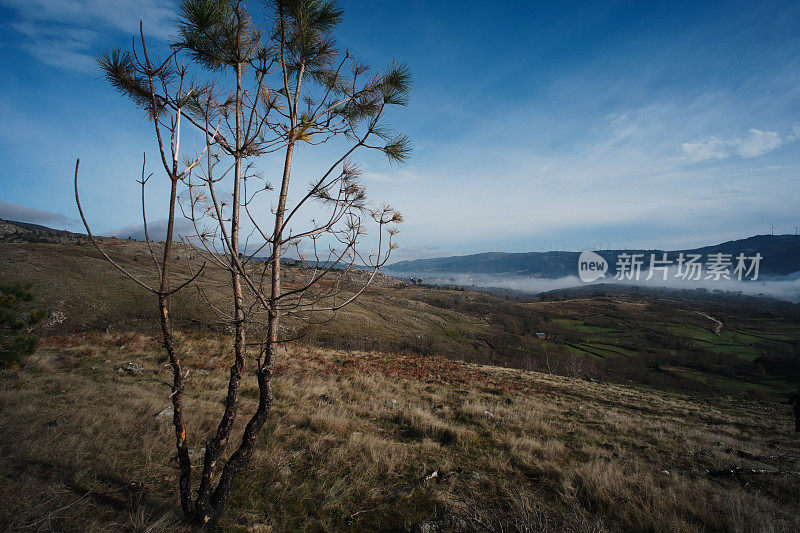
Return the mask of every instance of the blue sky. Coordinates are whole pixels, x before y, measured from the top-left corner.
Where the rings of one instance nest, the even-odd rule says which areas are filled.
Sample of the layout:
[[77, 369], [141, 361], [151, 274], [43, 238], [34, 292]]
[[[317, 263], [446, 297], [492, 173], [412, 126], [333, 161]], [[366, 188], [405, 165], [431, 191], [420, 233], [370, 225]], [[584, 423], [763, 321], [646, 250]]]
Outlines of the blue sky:
[[[361, 161], [371, 199], [392, 202], [405, 216], [397, 259], [501, 250], [584, 249], [599, 245], [678, 248], [765, 233], [793, 233], [800, 219], [800, 2], [737, 2], [370, 2], [344, 1], [345, 20], [337, 34], [340, 44], [377, 67], [396, 57], [408, 63], [416, 79], [410, 106], [393, 115], [393, 124], [408, 133], [415, 147], [414, 157], [403, 167], [392, 167], [370, 155]], [[5, 127], [0, 130], [0, 216], [78, 229], [70, 179], [75, 157], [81, 156], [83, 198], [93, 226], [102, 234], [139, 224], [138, 185], [142, 151], [156, 157], [150, 128], [139, 111], [101, 80], [90, 59], [107, 46], [128, 46], [141, 18], [152, 46], [164, 45], [172, 31], [172, 2], [157, 0], [0, 0], [0, 109]], [[304, 150], [297, 172], [310, 171], [323, 157]], [[159, 184], [154, 182], [152, 210], [158, 211]], [[261, 165], [268, 175], [275, 163], [265, 160]]]

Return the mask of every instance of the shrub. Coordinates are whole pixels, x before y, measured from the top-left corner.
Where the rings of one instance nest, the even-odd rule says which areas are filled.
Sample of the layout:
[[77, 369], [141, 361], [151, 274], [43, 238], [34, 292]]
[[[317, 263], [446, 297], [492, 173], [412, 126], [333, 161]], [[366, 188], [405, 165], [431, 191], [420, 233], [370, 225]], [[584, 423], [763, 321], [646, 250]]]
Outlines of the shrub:
[[35, 352], [38, 340], [36, 336], [28, 334], [24, 331], [32, 325], [42, 321], [48, 315], [47, 311], [40, 309], [35, 309], [25, 314], [19, 308], [21, 303], [33, 301], [34, 297], [29, 285], [13, 284], [1, 284], [0, 289], [0, 364], [19, 364], [23, 358]]

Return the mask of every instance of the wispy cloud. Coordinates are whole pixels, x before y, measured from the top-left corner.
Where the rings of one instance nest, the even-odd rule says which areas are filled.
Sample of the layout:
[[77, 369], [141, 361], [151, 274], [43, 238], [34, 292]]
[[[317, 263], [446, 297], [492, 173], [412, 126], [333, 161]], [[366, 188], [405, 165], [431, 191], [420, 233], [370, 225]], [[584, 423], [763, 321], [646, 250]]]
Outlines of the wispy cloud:
[[682, 143], [681, 148], [686, 158], [692, 162], [698, 162], [710, 160], [720, 160], [736, 155], [746, 159], [753, 158], [774, 150], [786, 143], [795, 141], [797, 136], [793, 134], [783, 137], [778, 132], [764, 131], [757, 129], [752, 129], [745, 135], [727, 139], [713, 137], [702, 141]]
[[416, 182], [422, 179], [418, 173], [408, 169], [393, 169], [386, 172], [365, 172], [362, 177], [368, 182], [392, 183], [403, 184]]
[[141, 19], [147, 36], [162, 40], [168, 37], [173, 16], [172, 3], [168, 0], [117, 0], [113, 2], [102, 0], [0, 0], [0, 5], [11, 9], [16, 19], [6, 23], [20, 36], [20, 48], [46, 64], [75, 71], [87, 72], [93, 69], [92, 61], [102, 34], [96, 28], [101, 28], [107, 33], [138, 34]]
[[[412, 188], [396, 183], [375, 183], [373, 194], [387, 198], [406, 215], [399, 245], [429, 242], [442, 247], [428, 255], [446, 255], [444, 251], [477, 252], [495, 248], [520, 251], [559, 248], [608, 241], [660, 245], [668, 240], [697, 242], [710, 236], [710, 243], [724, 234], [739, 237], [757, 232], [765, 213], [772, 213], [770, 222], [786, 224], [782, 216], [796, 187], [792, 168], [773, 147], [792, 142], [790, 133], [778, 135], [778, 142], [770, 132], [791, 131], [791, 127], [776, 121], [774, 126], [742, 134], [706, 148], [734, 156], [723, 164], [697, 166], [686, 156], [674, 157], [684, 139], [702, 137], [704, 131], [731, 127], [724, 119], [729, 113], [729, 102], [720, 99], [693, 101], [663, 99], [639, 108], [633, 107], [600, 117], [588, 126], [585, 120], [563, 120], [560, 124], [544, 123], [549, 130], [571, 140], [567, 145], [547, 144], [543, 135], [527, 136], [525, 130], [512, 130], [515, 121], [509, 118], [496, 128], [478, 121], [471, 136], [454, 143], [441, 141], [436, 157], [415, 164], [421, 170], [419, 183]], [[527, 145], [521, 148], [492, 141], [514, 134]], [[534, 110], [519, 122], [527, 125], [548, 120]]]
[[0, 201], [0, 218], [22, 222], [46, 225], [71, 226], [75, 224], [75, 220], [58, 213], [29, 207], [11, 202], [5, 201]]
[[[133, 224], [128, 226], [111, 231], [108, 235], [120, 238], [129, 238], [142, 241], [145, 240], [144, 229], [142, 224]], [[157, 220], [148, 222], [148, 233], [152, 241], [162, 241], [166, 238], [167, 222], [167, 218]], [[181, 218], [175, 220], [174, 231], [177, 239], [181, 236], [190, 236], [196, 233], [191, 222]]]

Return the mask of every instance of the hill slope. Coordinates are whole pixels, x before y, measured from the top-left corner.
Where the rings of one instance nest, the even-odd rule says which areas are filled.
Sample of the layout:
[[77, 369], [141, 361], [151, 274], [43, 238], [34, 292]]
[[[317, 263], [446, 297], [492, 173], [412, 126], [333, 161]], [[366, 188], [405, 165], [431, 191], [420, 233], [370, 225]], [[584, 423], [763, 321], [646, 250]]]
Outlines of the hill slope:
[[[451, 362], [443, 358], [322, 350], [294, 345], [278, 362], [275, 407], [248, 471], [239, 478], [219, 528], [223, 531], [347, 530], [436, 531], [603, 531], [798, 530], [800, 514], [800, 445], [791, 430], [788, 405], [707, 400], [528, 372]], [[42, 530], [79, 530], [180, 531], [173, 442], [169, 417], [160, 414], [168, 405], [168, 372], [157, 338], [127, 333], [62, 335], [45, 340], [40, 351], [15, 372], [0, 371], [0, 528], [12, 530], [34, 524]], [[181, 334], [182, 358], [191, 369], [184, 400], [192, 462], [201, 461], [203, 442], [219, 417], [229, 361], [219, 335]], [[255, 379], [249, 372], [242, 384], [243, 401], [235, 434], [255, 406]], [[145, 370], [138, 376], [118, 371], [126, 361], [137, 361]]]
[[[772, 301], [698, 294], [596, 294], [565, 301], [514, 300], [476, 292], [410, 286], [382, 276], [356, 302], [340, 311], [332, 320], [308, 332], [302, 342], [324, 347], [427, 355], [431, 354], [478, 363], [545, 371], [566, 375], [699, 393], [768, 396], [782, 395], [797, 387], [800, 376], [800, 313], [796, 305]], [[50, 309], [51, 315], [40, 331], [45, 335], [83, 331], [158, 331], [152, 296], [129, 282], [86, 244], [5, 243], [0, 245], [0, 279], [32, 284], [39, 301], [34, 304]], [[227, 324], [208, 308], [194, 290], [182, 292], [172, 303], [172, 314], [182, 327], [201, 332], [227, 330]], [[116, 260], [146, 279], [151, 266], [145, 244], [108, 238], [104, 244]], [[230, 276], [208, 267], [201, 278], [207, 297], [220, 308], [226, 309]], [[296, 284], [305, 276], [302, 267], [286, 268], [286, 285]], [[185, 266], [190, 250], [179, 248], [176, 276], [189, 276]], [[303, 322], [286, 319], [284, 333], [293, 337], [303, 332]], [[717, 320], [725, 325], [720, 335], [716, 332]]]

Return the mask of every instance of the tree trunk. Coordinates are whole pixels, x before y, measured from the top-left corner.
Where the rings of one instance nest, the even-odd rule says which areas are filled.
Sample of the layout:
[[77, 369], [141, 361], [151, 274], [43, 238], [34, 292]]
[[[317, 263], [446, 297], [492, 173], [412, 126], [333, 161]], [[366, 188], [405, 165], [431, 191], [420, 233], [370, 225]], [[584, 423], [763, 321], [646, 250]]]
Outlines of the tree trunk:
[[214, 511], [212, 492], [213, 477], [218, 463], [227, 443], [237, 416], [239, 401], [239, 388], [246, 361], [246, 338], [244, 305], [241, 274], [238, 269], [239, 253], [240, 199], [241, 194], [242, 164], [241, 143], [242, 71], [241, 66], [237, 66], [236, 73], [237, 82], [236, 97], [236, 132], [234, 182], [230, 238], [230, 261], [232, 288], [234, 300], [234, 361], [231, 367], [224, 413], [216, 432], [206, 445], [203, 470], [196, 502], [198, 520], [202, 525], [215, 521], [218, 516]]
[[257, 410], [248, 422], [243, 435], [241, 444], [227, 462], [223, 470], [217, 487], [214, 491], [212, 499], [212, 512], [211, 523], [216, 522], [221, 515], [230, 492], [233, 483], [238, 472], [249, 463], [260, 432], [267, 419], [273, 400], [272, 378], [274, 370], [274, 358], [276, 343], [269, 343], [265, 357], [265, 364], [261, 365], [256, 374], [259, 387], [259, 404]]
[[173, 373], [173, 384], [171, 396], [173, 408], [173, 425], [175, 430], [176, 444], [180, 470], [179, 486], [181, 507], [185, 517], [190, 517], [193, 511], [191, 497], [191, 467], [186, 439], [186, 431], [183, 419], [182, 404], [184, 388], [180, 357], [176, 349], [169, 312], [170, 298], [168, 294], [169, 290], [169, 269], [174, 232], [174, 225], [175, 209], [177, 198], [177, 180], [171, 177], [171, 189], [167, 230], [162, 258], [161, 275], [159, 291], [159, 300], [160, 320], [164, 346], [169, 358]]
[[237, 473], [248, 464], [256, 445], [258, 436], [266, 421], [274, 399], [272, 380], [277, 353], [279, 318], [278, 305], [281, 283], [281, 260], [282, 248], [281, 244], [282, 230], [294, 147], [294, 143], [290, 142], [287, 147], [282, 184], [276, 216], [273, 249], [271, 256], [271, 297], [269, 301], [267, 342], [264, 358], [256, 374], [259, 390], [259, 404], [256, 411], [248, 422], [239, 447], [230, 458], [223, 469], [219, 482], [211, 497], [211, 511], [207, 518], [203, 517], [204, 522], [212, 524], [218, 520], [223, 510]]
[[186, 429], [183, 421], [182, 402], [184, 388], [179, 356], [176, 350], [169, 317], [169, 300], [167, 296], [161, 295], [159, 301], [163, 342], [169, 357], [173, 372], [172, 402], [173, 408], [173, 424], [175, 429], [176, 445], [180, 469], [179, 488], [181, 507], [185, 518], [191, 517], [193, 509], [191, 497], [191, 467], [186, 439]]

